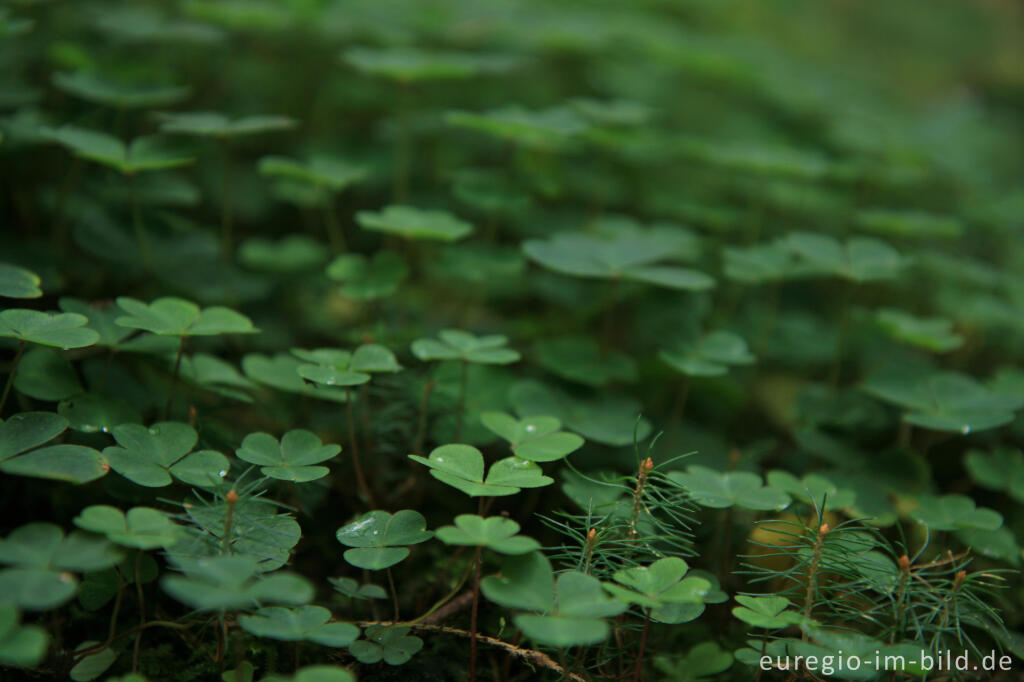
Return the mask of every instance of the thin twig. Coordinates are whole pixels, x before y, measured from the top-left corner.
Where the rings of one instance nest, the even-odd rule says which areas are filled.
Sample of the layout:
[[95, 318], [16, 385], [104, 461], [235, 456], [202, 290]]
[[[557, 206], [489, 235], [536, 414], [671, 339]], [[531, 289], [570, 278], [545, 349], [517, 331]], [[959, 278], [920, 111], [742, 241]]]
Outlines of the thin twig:
[[[574, 682], [587, 682], [584, 678], [563, 668], [546, 654], [542, 652], [517, 646], [503, 640], [490, 636], [477, 634], [476, 639], [481, 643], [499, 648], [533, 665], [551, 670]], [[373, 626], [396, 627], [406, 627], [425, 632], [433, 632], [467, 638], [473, 636], [469, 631], [452, 627], [419, 623], [406, 623], [391, 621], [364, 621], [357, 624], [363, 628]]]

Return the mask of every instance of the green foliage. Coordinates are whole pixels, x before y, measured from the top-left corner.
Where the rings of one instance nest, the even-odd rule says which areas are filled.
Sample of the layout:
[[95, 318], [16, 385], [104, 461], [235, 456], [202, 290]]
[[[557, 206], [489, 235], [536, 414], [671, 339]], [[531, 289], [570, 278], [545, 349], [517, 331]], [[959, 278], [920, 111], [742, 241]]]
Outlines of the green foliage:
[[157, 299], [149, 304], [127, 297], [118, 297], [117, 302], [119, 307], [128, 314], [115, 319], [117, 324], [127, 328], [144, 330], [157, 335], [185, 337], [192, 336], [204, 336], [235, 333], [258, 333], [248, 318], [230, 309], [218, 306], [202, 309], [198, 305], [186, 300], [170, 297]]
[[503, 554], [512, 555], [526, 554], [540, 549], [539, 543], [528, 537], [516, 535], [521, 527], [513, 520], [500, 517], [485, 518], [470, 514], [463, 514], [455, 517], [455, 525], [439, 527], [436, 532], [438, 539], [449, 545], [465, 545], [486, 547]]
[[490, 412], [480, 415], [483, 425], [509, 443], [511, 452], [518, 458], [534, 462], [545, 462], [561, 460], [584, 445], [583, 439], [577, 435], [559, 430], [561, 425], [557, 418], [540, 416], [517, 420], [508, 414], [495, 412]]
[[357, 213], [356, 220], [363, 229], [413, 240], [427, 240], [445, 242], [453, 242], [469, 236], [474, 229], [471, 225], [444, 211], [418, 209], [413, 207], [391, 205], [378, 212], [365, 211]]
[[[249, 0], [18, 2], [0, 8], [0, 15], [0, 395], [0, 679], [266, 682], [597, 680], [706, 681], [976, 679], [986, 654], [1024, 657], [1021, 507], [1024, 502], [1024, 241], [1021, 9], [1013, 3], [793, 3], [638, 2]], [[968, 670], [921, 670], [922, 653], [967, 655]], [[860, 662], [860, 669], [812, 670], [809, 660]], [[906, 670], [879, 669], [875, 656], [906, 656]]]
[[452, 329], [446, 329], [439, 332], [437, 339], [429, 338], [418, 339], [412, 343], [412, 353], [421, 361], [456, 360], [477, 364], [508, 364], [516, 362], [520, 359], [520, 354], [512, 349], [505, 348], [508, 342], [507, 336], [499, 335], [475, 336], [468, 332]]
[[780, 511], [790, 505], [790, 497], [784, 491], [776, 487], [763, 485], [761, 477], [751, 472], [718, 472], [701, 466], [691, 466], [684, 472], [669, 472], [668, 477], [687, 489], [695, 502], [703, 506], [714, 508], [724, 508], [736, 506], [754, 510], [771, 510]]
[[229, 461], [221, 453], [209, 450], [193, 451], [199, 436], [189, 425], [176, 422], [164, 422], [148, 427], [136, 424], [123, 424], [110, 429], [118, 445], [106, 448], [103, 453], [111, 469], [138, 485], [148, 487], [164, 487], [170, 485], [174, 479], [202, 488], [218, 486], [230, 467]]
[[175, 524], [161, 511], [145, 507], [134, 507], [126, 513], [119, 509], [105, 505], [94, 505], [84, 509], [74, 520], [77, 527], [105, 536], [112, 542], [121, 546], [145, 550], [167, 547], [174, 544], [179, 538], [179, 527]]
[[606, 638], [610, 630], [605, 618], [614, 616], [625, 610], [627, 604], [612, 599], [603, 593], [601, 582], [591, 576], [577, 572], [565, 572], [555, 579], [550, 564], [542, 554], [534, 552], [506, 560], [500, 577], [485, 579], [480, 586], [488, 599], [504, 606], [541, 612], [517, 614], [515, 621], [527, 636], [542, 644], [564, 647], [599, 643]]
[[88, 321], [86, 317], [72, 313], [45, 313], [33, 310], [17, 309], [8, 309], [0, 312], [0, 337], [12, 338], [24, 342], [67, 349], [91, 346], [99, 339], [99, 334], [85, 327]]
[[339, 529], [336, 534], [337, 539], [341, 544], [352, 548], [345, 551], [344, 557], [347, 562], [360, 568], [371, 570], [379, 570], [388, 568], [406, 559], [410, 552], [408, 545], [419, 544], [432, 538], [434, 534], [426, 529], [426, 521], [420, 513], [412, 510], [402, 510], [393, 514], [381, 511], [368, 512], [359, 519]]
[[316, 606], [303, 606], [294, 608], [274, 607], [263, 607], [251, 615], [240, 616], [240, 624], [243, 629], [257, 636], [286, 641], [308, 641], [330, 647], [344, 647], [350, 645], [359, 635], [360, 631], [356, 626], [341, 622], [328, 623], [332, 616], [328, 609]]
[[38, 275], [27, 269], [6, 263], [0, 263], [0, 296], [12, 298], [37, 298], [43, 295], [40, 286], [41, 281]]
[[709, 333], [700, 338], [696, 343], [671, 351], [664, 350], [659, 353], [659, 357], [672, 368], [687, 376], [717, 376], [727, 373], [730, 366], [753, 364], [755, 358], [748, 350], [746, 343], [742, 338], [728, 331], [718, 330]]
[[311, 466], [335, 457], [342, 449], [337, 445], [323, 445], [317, 435], [305, 430], [293, 430], [285, 434], [280, 441], [267, 433], [253, 433], [246, 436], [236, 454], [242, 460], [261, 466], [260, 472], [270, 478], [298, 483], [304, 483], [322, 478], [329, 473], [329, 468], [321, 466]]
[[236, 610], [249, 608], [267, 603], [272, 604], [301, 605], [311, 600], [314, 593], [312, 585], [302, 577], [286, 573], [274, 573], [265, 577], [256, 577], [257, 562], [253, 557], [239, 556], [220, 556], [200, 559], [188, 562], [182, 575], [167, 575], [161, 581], [162, 588], [174, 598], [199, 611]]
[[452, 444], [435, 448], [427, 459], [417, 455], [408, 455], [411, 459], [429, 467], [432, 476], [472, 497], [514, 495], [524, 488], [544, 487], [553, 483], [553, 479], [544, 475], [541, 468], [537, 463], [514, 456], [501, 459], [492, 465], [484, 476], [484, 461], [482, 453], [473, 446]]

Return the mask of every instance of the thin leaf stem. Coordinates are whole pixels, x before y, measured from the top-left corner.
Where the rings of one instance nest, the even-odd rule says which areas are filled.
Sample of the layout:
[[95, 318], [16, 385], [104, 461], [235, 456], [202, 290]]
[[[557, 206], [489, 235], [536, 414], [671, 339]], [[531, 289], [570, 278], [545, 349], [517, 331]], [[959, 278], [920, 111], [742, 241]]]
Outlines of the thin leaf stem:
[[470, 682], [476, 682], [477, 642], [478, 616], [482, 548], [478, 546], [475, 551], [474, 560], [473, 599], [471, 610], [470, 645], [470, 665], [469, 670]]
[[2, 415], [4, 407], [13, 384], [18, 367], [26, 346], [26, 342], [22, 340], [19, 343], [4, 389], [0, 402], [0, 415]]
[[650, 619], [650, 608], [644, 610], [644, 621], [642, 633], [638, 651], [637, 660], [634, 678], [634, 682], [640, 682], [643, 670], [643, 662]]
[[335, 204], [335, 196], [328, 191], [325, 201], [324, 211], [325, 223], [325, 227], [329, 243], [333, 252], [338, 253], [342, 253], [347, 250], [347, 246], [343, 231], [338, 220]]
[[395, 621], [400, 621], [400, 611], [398, 595], [393, 576], [393, 574], [390, 567], [386, 571], [391, 593], [393, 602], [394, 617]]
[[232, 191], [230, 172], [230, 161], [227, 141], [222, 140], [220, 144], [221, 166], [221, 203], [222, 253], [225, 260], [230, 260], [233, 246], [233, 228]]
[[362, 494], [371, 508], [375, 507], [373, 496], [367, 481], [364, 475], [359, 455], [358, 444], [356, 435], [354, 411], [352, 404], [352, 395], [351, 388], [346, 388], [346, 408], [349, 437], [349, 443], [352, 453], [352, 459], [356, 480]]
[[458, 402], [456, 438], [456, 442], [462, 442], [463, 433], [467, 386], [468, 364], [465, 359], [461, 361], [460, 384]]
[[133, 225], [138, 246], [143, 262], [144, 266], [147, 271], [152, 269], [152, 258], [148, 240], [148, 236], [143, 219], [141, 207], [137, 194], [135, 185], [134, 174], [127, 173], [132, 211]]
[[142, 585], [142, 562], [143, 552], [139, 549], [136, 556], [134, 578], [135, 576], [136, 592], [140, 621], [133, 648], [132, 667], [132, 672], [137, 674], [142, 635], [146, 621], [144, 595]]
[[172, 373], [171, 384], [164, 412], [164, 416], [165, 420], [170, 418], [171, 411], [175, 392], [179, 376], [181, 362], [184, 350], [186, 337], [181, 335], [179, 342]]

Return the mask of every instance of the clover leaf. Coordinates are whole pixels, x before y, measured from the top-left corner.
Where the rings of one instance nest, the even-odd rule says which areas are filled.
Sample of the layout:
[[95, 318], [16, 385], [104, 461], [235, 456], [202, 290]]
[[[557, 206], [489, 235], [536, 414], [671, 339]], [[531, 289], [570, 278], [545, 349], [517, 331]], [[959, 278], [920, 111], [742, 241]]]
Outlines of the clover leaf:
[[106, 536], [108, 540], [121, 546], [146, 550], [167, 547], [174, 544], [181, 536], [181, 528], [161, 511], [146, 507], [134, 507], [126, 513], [115, 507], [104, 505], [92, 505], [83, 510], [74, 520], [75, 525], [82, 529]]
[[570, 107], [555, 107], [533, 111], [517, 105], [513, 105], [482, 112], [455, 110], [446, 113], [444, 119], [447, 124], [454, 127], [468, 129], [501, 140], [505, 140], [528, 147], [539, 148], [560, 148], [572, 142], [587, 130], [588, 122]]
[[323, 244], [307, 236], [298, 234], [289, 234], [276, 241], [255, 236], [246, 240], [238, 248], [238, 258], [240, 263], [248, 268], [262, 272], [287, 274], [301, 272], [313, 269], [325, 261], [327, 257], [327, 251]]
[[[355, 682], [355, 677], [347, 669], [332, 665], [319, 664], [306, 666], [297, 670], [294, 675], [286, 676], [275, 674], [261, 678], [260, 682]], [[235, 677], [229, 677], [226, 672], [224, 678], [226, 682], [234, 682]]]
[[0, 541], [0, 563], [10, 567], [0, 570], [0, 600], [28, 610], [45, 610], [59, 606], [72, 598], [78, 587], [78, 581], [71, 572], [90, 572], [112, 567], [121, 560], [121, 555], [108, 540], [77, 531], [65, 537], [62, 529], [50, 523], [34, 522], [17, 528]]
[[297, 161], [286, 157], [268, 156], [261, 159], [259, 163], [259, 172], [266, 176], [289, 178], [334, 192], [338, 192], [353, 183], [363, 180], [367, 174], [366, 169], [336, 157], [317, 155], [304, 162]]
[[602, 348], [594, 337], [580, 336], [566, 336], [542, 340], [537, 343], [535, 349], [538, 362], [546, 369], [566, 380], [597, 388], [616, 381], [635, 382], [637, 378], [637, 367], [634, 359], [623, 353]]
[[24, 625], [19, 623], [20, 615], [16, 606], [12, 604], [0, 604], [0, 665], [18, 667], [27, 667], [36, 665], [44, 658], [50, 639], [49, 635], [43, 627], [35, 625]]
[[141, 416], [137, 410], [121, 398], [112, 398], [94, 394], [75, 395], [58, 404], [58, 413], [67, 420], [71, 429], [85, 433], [108, 433], [116, 426], [124, 424], [141, 422]]
[[159, 113], [160, 126], [161, 132], [207, 137], [227, 138], [292, 129], [298, 124], [295, 120], [285, 116], [259, 115], [246, 116], [233, 119], [223, 114], [214, 112]]
[[313, 350], [293, 349], [293, 354], [305, 363], [297, 366], [298, 374], [304, 379], [328, 386], [349, 387], [366, 383], [371, 380], [371, 373], [388, 372], [398, 372], [401, 368], [393, 353], [387, 348], [379, 344], [366, 344], [359, 347], [353, 352], [340, 349], [326, 348]]
[[480, 364], [508, 364], [516, 362], [520, 359], [520, 353], [506, 347], [508, 339], [502, 335], [477, 336], [461, 330], [445, 329], [438, 332], [438, 339], [424, 338], [414, 341], [411, 348], [414, 355], [422, 361], [451, 360]]
[[344, 52], [343, 61], [362, 72], [403, 83], [411, 83], [420, 81], [464, 79], [482, 72], [491, 72], [508, 69], [517, 62], [513, 58], [500, 55], [485, 55], [444, 51], [428, 50], [406, 47], [374, 48], [354, 47]]
[[941, 353], [952, 351], [963, 345], [963, 337], [953, 332], [953, 321], [942, 318], [921, 318], [901, 310], [890, 308], [884, 308], [876, 311], [876, 320], [885, 333], [895, 340], [930, 351]]
[[0, 312], [0, 338], [13, 338], [23, 342], [63, 348], [65, 350], [90, 346], [99, 341], [99, 334], [93, 330], [86, 327], [88, 320], [85, 316], [72, 313], [43, 312], [25, 309], [7, 309]]
[[43, 295], [40, 286], [41, 281], [38, 275], [31, 271], [8, 263], [0, 263], [0, 297], [17, 298], [37, 298]]
[[335, 457], [342, 449], [339, 445], [323, 445], [320, 439], [310, 431], [299, 429], [287, 432], [279, 441], [269, 434], [261, 432], [250, 434], [246, 436], [236, 454], [240, 459], [261, 466], [261, 472], [266, 476], [276, 479], [302, 483], [320, 479], [329, 474], [329, 468], [321, 466], [311, 466]]
[[828, 235], [806, 232], [796, 232], [788, 235], [780, 242], [782, 246], [799, 257], [806, 264], [822, 274], [834, 276], [855, 282], [866, 282], [893, 278], [902, 272], [909, 262], [889, 245], [877, 239], [855, 237], [843, 243]]
[[543, 416], [551, 415], [588, 440], [611, 446], [625, 446], [634, 443], [634, 434], [639, 442], [646, 439], [650, 434], [652, 428], [649, 420], [636, 418], [642, 409], [638, 401], [628, 395], [604, 393], [595, 398], [581, 398], [534, 381], [527, 380], [515, 383], [509, 391], [508, 397], [515, 410], [522, 417]]
[[723, 330], [716, 330], [706, 334], [694, 343], [671, 350], [660, 350], [659, 358], [676, 370], [687, 376], [718, 376], [726, 374], [731, 366], [750, 365], [755, 359], [748, 349], [746, 342], [739, 335]]
[[340, 543], [351, 548], [344, 553], [345, 560], [356, 567], [372, 570], [380, 570], [394, 565], [404, 560], [411, 553], [407, 545], [421, 543], [432, 538], [434, 534], [426, 529], [426, 521], [420, 513], [412, 510], [402, 510], [393, 514], [383, 511], [372, 511], [365, 514], [357, 520], [339, 529], [335, 535]]
[[689, 569], [688, 565], [683, 559], [676, 557], [665, 557], [655, 561], [648, 566], [636, 566], [616, 571], [613, 575], [614, 583], [604, 583], [605, 589], [620, 600], [647, 608], [658, 608], [667, 604], [684, 603], [700, 603], [712, 587], [710, 582], [700, 577], [684, 577]]
[[137, 424], [122, 424], [110, 430], [118, 445], [105, 448], [104, 455], [114, 470], [137, 485], [145, 487], [163, 487], [172, 484], [172, 476], [187, 484], [202, 488], [218, 486], [230, 467], [227, 458], [219, 452], [208, 450], [192, 452], [198, 440], [197, 432], [189, 425], [177, 422], [161, 422], [148, 427]]
[[297, 369], [305, 363], [289, 353], [279, 353], [273, 356], [252, 353], [245, 356], [242, 361], [242, 368], [249, 377], [260, 383], [282, 391], [340, 403], [347, 402], [346, 391], [339, 387], [306, 383], [299, 374]]
[[724, 271], [726, 278], [746, 284], [759, 284], [782, 281], [793, 277], [801, 272], [793, 253], [777, 242], [772, 242], [745, 247], [726, 247], [722, 250], [724, 261]]
[[244, 377], [232, 364], [212, 355], [203, 353], [182, 356], [179, 368], [179, 374], [183, 380], [201, 389], [211, 391], [225, 397], [244, 402], [253, 402], [249, 392], [256, 387], [255, 383]]
[[410, 206], [390, 205], [378, 212], [362, 211], [356, 213], [356, 221], [364, 230], [398, 236], [408, 239], [418, 239], [448, 242], [453, 242], [468, 236], [473, 232], [473, 226], [448, 212], [440, 210], [419, 209]]
[[695, 645], [681, 658], [658, 657], [654, 658], [654, 665], [673, 682], [696, 682], [707, 679], [730, 668], [734, 659], [732, 653], [721, 649], [717, 642], [707, 641]]
[[99, 337], [95, 343], [102, 346], [115, 347], [126, 338], [132, 334], [132, 330], [116, 324], [115, 319], [120, 316], [119, 310], [109, 302], [99, 302], [89, 303], [79, 299], [68, 297], [62, 297], [59, 301], [59, 306], [63, 312], [81, 315], [88, 318], [87, 327], [97, 332]]
[[231, 309], [218, 306], [202, 309], [194, 303], [180, 298], [168, 297], [156, 299], [148, 304], [132, 298], [122, 296], [117, 299], [117, 304], [127, 314], [117, 318], [116, 323], [124, 327], [143, 330], [159, 335], [184, 337], [216, 335], [234, 333], [254, 333], [259, 332], [247, 317]]
[[386, 591], [378, 585], [372, 584], [366, 584], [360, 585], [355, 579], [344, 577], [328, 578], [328, 580], [336, 591], [343, 596], [358, 600], [377, 599], [386, 599], [388, 595]]
[[684, 487], [694, 501], [702, 506], [713, 508], [726, 508], [734, 506], [760, 511], [774, 510], [779, 511], [789, 506], [791, 500], [787, 493], [775, 487], [763, 485], [761, 477], [756, 473], [742, 471], [720, 472], [697, 465], [688, 467], [685, 472], [673, 471], [667, 474], [668, 478]]
[[520, 530], [519, 524], [510, 519], [498, 516], [487, 518], [470, 514], [462, 514], [455, 517], [455, 526], [441, 526], [436, 532], [438, 539], [449, 545], [477, 546], [486, 547], [503, 554], [514, 555], [527, 553], [540, 549], [540, 544], [531, 538], [515, 534]]
[[169, 146], [167, 140], [159, 136], [138, 137], [127, 144], [118, 138], [102, 132], [66, 125], [49, 131], [49, 138], [67, 148], [77, 156], [109, 167], [125, 175], [133, 175], [139, 172], [163, 170], [190, 164], [195, 160], [186, 153]]
[[524, 634], [542, 644], [560, 647], [598, 643], [606, 638], [610, 627], [603, 619], [617, 615], [627, 608], [627, 603], [609, 598], [603, 591], [601, 582], [594, 577], [573, 571], [563, 573], [555, 580], [548, 559], [538, 551], [511, 557], [503, 565], [501, 575], [484, 578], [480, 588], [489, 600], [506, 607], [537, 612], [516, 614], [514, 621]]
[[314, 593], [313, 587], [306, 579], [294, 574], [277, 572], [263, 577], [257, 575], [257, 558], [248, 556], [220, 556], [201, 558], [191, 562], [184, 568], [184, 575], [166, 575], [161, 582], [163, 589], [172, 597], [198, 611], [240, 610], [267, 604], [301, 605], [310, 601]]
[[778, 470], [768, 472], [766, 479], [768, 486], [788, 494], [795, 499], [813, 506], [821, 506], [824, 499], [827, 509], [840, 509], [852, 506], [855, 502], [856, 496], [854, 491], [840, 487], [827, 478], [817, 474], [808, 474], [800, 479], [790, 473]]
[[109, 470], [109, 463], [95, 449], [80, 445], [62, 444], [40, 447], [65, 431], [68, 426], [68, 420], [57, 414], [41, 412], [27, 412], [13, 415], [5, 421], [0, 420], [0, 469], [3, 473], [64, 481], [81, 484], [103, 477]]
[[513, 620], [526, 636], [544, 645], [563, 647], [594, 644], [606, 640], [611, 628], [604, 619], [617, 615], [626, 609], [626, 604], [607, 598], [601, 588], [601, 583], [594, 577], [573, 571], [560, 574], [555, 584], [555, 608], [546, 614], [518, 614]]
[[543, 475], [541, 467], [536, 463], [513, 456], [495, 462], [484, 478], [484, 461], [482, 453], [474, 447], [461, 444], [449, 444], [434, 449], [427, 458], [410, 454], [409, 458], [428, 466], [433, 477], [473, 497], [484, 496], [503, 496], [516, 494], [523, 488], [543, 487], [553, 483], [553, 479]]
[[562, 274], [586, 278], [634, 281], [672, 289], [695, 291], [707, 290], [714, 286], [714, 279], [699, 271], [675, 265], [659, 264], [679, 248], [680, 236], [670, 229], [643, 230], [636, 228], [627, 230], [606, 228], [593, 233], [559, 233], [547, 240], [528, 240], [522, 243], [522, 251], [531, 260], [546, 268]]
[[550, 562], [541, 552], [532, 552], [522, 555], [515, 555], [506, 560], [502, 565], [501, 573], [497, 576], [488, 576], [481, 581], [481, 589], [486, 598], [495, 603], [510, 608], [542, 612], [550, 611], [554, 606], [554, 576]]
[[118, 651], [108, 646], [103, 648], [100, 642], [92, 640], [88, 640], [76, 646], [76, 651], [88, 649], [93, 647], [100, 646], [99, 650], [84, 656], [69, 670], [69, 678], [74, 682], [90, 682], [106, 672], [118, 657]]
[[973, 499], [963, 495], [946, 495], [942, 496], [926, 495], [918, 499], [918, 508], [910, 512], [910, 516], [933, 531], [947, 531], [965, 529], [995, 530], [1002, 526], [1003, 518], [998, 512], [987, 508], [977, 508]]
[[369, 665], [382, 661], [393, 666], [403, 665], [422, 649], [423, 641], [419, 638], [408, 634], [412, 628], [405, 626], [392, 626], [388, 627], [376, 625], [365, 628], [364, 639], [353, 642], [349, 647], [350, 653], [361, 663]]
[[800, 623], [803, 619], [799, 613], [787, 610], [790, 604], [787, 598], [779, 596], [763, 596], [737, 595], [736, 600], [741, 606], [733, 608], [732, 612], [734, 616], [754, 627], [769, 629], [783, 628]]
[[22, 394], [40, 400], [51, 401], [63, 400], [82, 393], [84, 389], [67, 355], [61, 351], [54, 348], [38, 347], [25, 352], [18, 364], [12, 385]]
[[399, 255], [390, 251], [379, 251], [370, 258], [358, 253], [346, 253], [335, 258], [327, 267], [326, 274], [330, 279], [341, 283], [340, 290], [347, 297], [358, 300], [374, 300], [388, 297], [394, 294], [409, 275], [409, 268]]
[[894, 237], [913, 238], [959, 238], [965, 229], [963, 221], [953, 216], [941, 215], [914, 210], [890, 210], [874, 208], [859, 211], [856, 216], [856, 225], [866, 231]]
[[969, 376], [955, 372], [914, 373], [905, 371], [883, 371], [870, 376], [861, 387], [864, 391], [884, 401], [906, 409], [903, 420], [914, 425], [936, 430], [958, 432], [963, 434], [995, 428], [1014, 420], [1014, 412], [1024, 406], [1024, 398], [990, 390]]
[[181, 101], [189, 95], [191, 88], [178, 86], [126, 84], [108, 79], [99, 74], [83, 71], [54, 73], [51, 79], [55, 87], [62, 91], [93, 103], [120, 109], [130, 109], [166, 106]]
[[988, 453], [977, 450], [970, 450], [966, 455], [964, 461], [967, 470], [979, 484], [989, 489], [1006, 491], [1017, 501], [1024, 502], [1024, 451], [1003, 447], [995, 449]]
[[239, 615], [239, 625], [246, 631], [256, 636], [285, 641], [309, 641], [328, 647], [346, 647], [358, 638], [360, 631], [355, 625], [342, 622], [329, 622], [333, 616], [328, 609], [318, 606], [307, 605], [292, 608], [276, 607], [265, 607], [257, 610], [253, 615]]
[[554, 461], [564, 458], [581, 447], [585, 441], [580, 436], [559, 430], [562, 422], [553, 417], [539, 416], [518, 420], [508, 414], [499, 412], [486, 412], [481, 415], [481, 421], [485, 427], [508, 442], [512, 453], [518, 458], [534, 462], [543, 462]]

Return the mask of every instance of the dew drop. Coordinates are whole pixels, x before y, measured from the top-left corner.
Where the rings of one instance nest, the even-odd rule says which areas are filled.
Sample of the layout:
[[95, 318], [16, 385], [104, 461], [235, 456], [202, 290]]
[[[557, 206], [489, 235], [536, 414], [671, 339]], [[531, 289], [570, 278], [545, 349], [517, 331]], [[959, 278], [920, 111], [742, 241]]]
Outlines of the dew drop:
[[969, 434], [971, 431], [971, 426], [968, 424], [964, 424], [961, 429], [961, 433], [965, 435]]
[[219, 477], [223, 478], [224, 477], [226, 476], [227, 472], [226, 470], [220, 470], [218, 473]]
[[532, 432], [536, 429], [535, 425], [531, 424], [530, 424], [525, 427], [526, 432]]
[[444, 459], [441, 457], [437, 457], [436, 460], [438, 462], [444, 462]]

